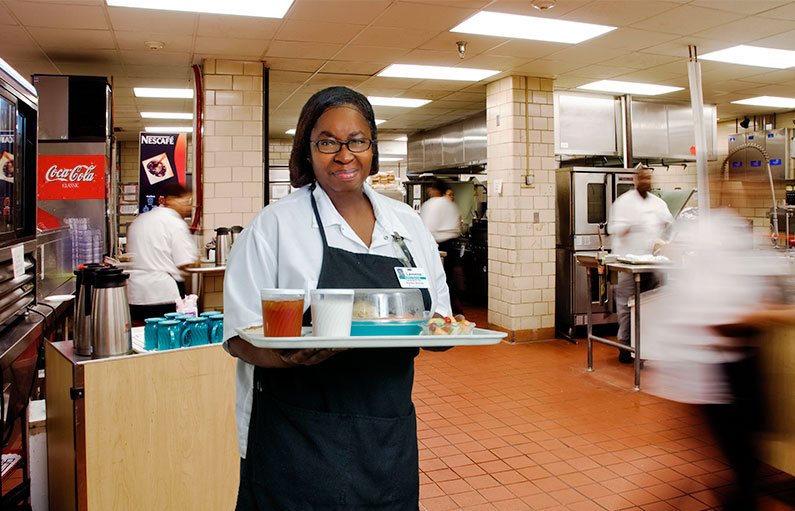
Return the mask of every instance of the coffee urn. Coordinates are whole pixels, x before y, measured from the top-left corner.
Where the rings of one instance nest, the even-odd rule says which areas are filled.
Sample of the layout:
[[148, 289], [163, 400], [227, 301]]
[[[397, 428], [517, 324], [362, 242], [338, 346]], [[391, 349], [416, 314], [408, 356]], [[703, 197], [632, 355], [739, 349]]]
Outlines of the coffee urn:
[[100, 358], [125, 355], [132, 353], [131, 330], [131, 321], [126, 291], [126, 280], [130, 277], [118, 268], [98, 269], [93, 275], [93, 283], [91, 313], [92, 335], [92, 358]]
[[92, 263], [85, 265], [81, 265], [74, 273], [76, 276], [76, 290], [77, 294], [76, 305], [74, 312], [74, 354], [82, 356], [90, 356], [92, 349], [92, 335], [91, 312], [93, 280], [93, 273], [100, 268], [110, 267], [104, 264]]
[[226, 264], [230, 249], [231, 249], [231, 238], [230, 229], [225, 227], [220, 227], [216, 229], [215, 262], [217, 266], [222, 266]]

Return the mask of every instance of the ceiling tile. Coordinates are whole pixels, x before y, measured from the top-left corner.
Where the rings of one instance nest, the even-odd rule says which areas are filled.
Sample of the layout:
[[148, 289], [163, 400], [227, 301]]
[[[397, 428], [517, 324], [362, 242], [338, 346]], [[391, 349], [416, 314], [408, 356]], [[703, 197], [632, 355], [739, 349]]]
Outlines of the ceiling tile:
[[343, 49], [340, 53], [335, 56], [335, 60], [376, 62], [381, 61], [383, 62], [382, 68], [392, 62], [402, 60], [410, 51], [400, 48], [391, 48], [376, 46], [371, 46], [349, 45]]
[[619, 27], [631, 24], [668, 11], [682, 5], [674, 2], [662, 1], [645, 1], [639, 2], [635, 0], [598, 0], [590, 3], [567, 13], [560, 18], [567, 20], [606, 25]]
[[269, 57], [265, 62], [272, 72], [277, 70], [282, 71], [292, 71], [313, 72], [318, 70], [326, 61], [318, 59], [292, 59], [273, 57]]
[[595, 80], [610, 79], [633, 71], [631, 68], [615, 66], [599, 65], [593, 65], [580, 68], [576, 70], [575, 75], [590, 78]]
[[695, 6], [722, 10], [747, 15], [762, 13], [784, 5], [790, 2], [790, 0], [754, 0], [750, 2], [746, 0], [695, 0], [690, 3]]
[[334, 43], [343, 44], [347, 43], [361, 31], [365, 26], [359, 25], [336, 23], [327, 23], [316, 21], [311, 22], [307, 21], [285, 20], [275, 36], [275, 40], [286, 41], [296, 41], [330, 43]]
[[759, 73], [754, 75], [754, 80], [764, 83], [775, 84], [791, 84], [795, 83], [795, 68], [791, 68], [784, 70], [778, 70], [769, 72]]
[[447, 31], [460, 23], [475, 13], [475, 9], [467, 9], [449, 6], [422, 4], [410, 2], [393, 3], [374, 23], [375, 26], [398, 27], [426, 29]]
[[386, 67], [385, 63], [372, 62], [344, 61], [337, 60], [333, 61], [329, 61], [323, 68], [323, 72], [346, 74], [355, 74], [372, 76], [379, 72]]
[[630, 68], [639, 69], [645, 69], [657, 66], [684, 60], [685, 58], [662, 55], [633, 53], [631, 54], [622, 56], [602, 62], [603, 65], [625, 66]]
[[277, 82], [287, 84], [299, 84], [303, 83], [311, 77], [313, 73], [301, 72], [272, 70], [269, 74], [271, 83]]
[[[5, 50], [6, 45], [11, 45], [34, 44], [33, 41], [22, 27], [7, 25], [0, 30], [0, 45]], [[4, 50], [3, 53], [0, 57], [6, 58]]]
[[324, 43], [295, 42], [279, 41], [273, 41], [268, 47], [265, 56], [270, 57], [297, 58], [303, 58], [309, 56], [320, 59], [329, 59], [341, 49], [343, 45]]
[[23, 24], [29, 27], [43, 27], [58, 28], [67, 27], [71, 29], [92, 29], [103, 30], [109, 28], [101, 6], [66, 5], [50, 4], [41, 4], [16, 0], [5, 0], [6, 6], [19, 20]]
[[168, 33], [178, 35], [193, 35], [195, 24], [200, 15], [193, 13], [141, 9], [117, 7], [108, 7], [107, 10], [114, 30], [141, 31], [160, 33]]
[[630, 53], [628, 50], [605, 48], [583, 45], [576, 45], [556, 52], [546, 57], [551, 60], [564, 60], [589, 64], [599, 63], [607, 60], [616, 58]]
[[758, 15], [766, 18], [779, 19], [784, 19], [791, 20], [795, 21], [795, 2], [791, 2], [786, 5], [763, 12]]
[[124, 66], [127, 72], [127, 76], [130, 82], [129, 86], [143, 86], [142, 83], [152, 83], [152, 80], [156, 80], [162, 83], [161, 87], [173, 87], [188, 88], [192, 87], [190, 78], [193, 76], [192, 70], [187, 66], [151, 65], [135, 65], [131, 64]]
[[553, 77], [582, 67], [586, 64], [578, 62], [573, 62], [562, 60], [537, 59], [525, 65], [519, 66], [512, 70], [529, 76], [546, 77]]
[[443, 51], [421, 50], [417, 49], [409, 52], [402, 56], [397, 62], [403, 64], [427, 65], [442, 66], [453, 66], [468, 67], [462, 64], [457, 52], [451, 51]]
[[[134, 31], [117, 31], [114, 32], [119, 48], [123, 50], [146, 51], [192, 52], [193, 37], [185, 35], [175, 35], [163, 33], [154, 33]], [[164, 48], [161, 50], [150, 50], [143, 44], [147, 41], [158, 41], [164, 43]]]
[[242, 57], [259, 59], [267, 45], [267, 41], [254, 39], [240, 39], [228, 37], [197, 37], [195, 43], [195, 53], [204, 54], [237, 56], [238, 61]]
[[32, 27], [28, 29], [30, 34], [37, 43], [46, 50], [50, 49], [59, 50], [66, 48], [71, 49], [81, 49], [85, 48], [98, 49], [115, 49], [115, 44], [111, 36], [111, 32], [106, 30], [68, 29], [45, 28]]
[[367, 76], [355, 75], [329, 74], [321, 72], [313, 76], [307, 84], [308, 87], [314, 87], [323, 88], [337, 85], [342, 86], [346, 86], [351, 88], [355, 88], [362, 83], [368, 78]]
[[370, 27], [365, 29], [354, 39], [353, 43], [361, 45], [365, 45], [382, 46], [411, 49], [418, 47], [442, 32], [430, 30], [423, 30], [408, 28], [374, 27]]
[[122, 57], [122, 61], [126, 64], [133, 65], [172, 66], [183, 66], [182, 69], [183, 70], [190, 65], [190, 55], [187, 53], [176, 53], [160, 51], [161, 52], [148, 52], [144, 53], [137, 51], [124, 50], [120, 52]]
[[540, 11], [536, 9], [526, 0], [496, 0], [488, 5], [486, 9], [490, 11], [539, 17], [554, 18], [559, 18], [592, 2], [592, 0], [558, 0], [554, 8], [546, 11]]
[[731, 22], [742, 18], [742, 15], [713, 9], [708, 9], [686, 5], [678, 7], [636, 23], [631, 26], [637, 28], [683, 35], [694, 35], [703, 30]]
[[0, 2], [0, 25], [5, 26], [19, 25], [16, 20], [14, 16], [12, 16], [10, 11]]
[[625, 27], [610, 32], [589, 41], [589, 46], [631, 50], [639, 50], [674, 40], [679, 38], [678, 35], [639, 29]]
[[746, 44], [756, 40], [766, 38], [791, 31], [795, 29], [795, 25], [792, 21], [767, 19], [750, 16], [744, 19], [732, 22], [710, 29], [705, 30], [700, 32], [698, 36], [713, 39], [727, 41], [733, 43], [733, 45]]
[[198, 15], [199, 21], [197, 35], [211, 37], [228, 37], [232, 35], [237, 38], [264, 39], [271, 39], [275, 34], [284, 21], [276, 19], [239, 16], [227, 15], [229, 16], [200, 14]]
[[447, 32], [442, 32], [437, 35], [420, 46], [421, 49], [458, 52], [457, 41], [466, 41], [466, 55], [476, 55], [485, 52], [510, 40], [507, 38], [488, 36]]
[[774, 48], [792, 50], [795, 46], [795, 30], [791, 30], [774, 36], [770, 36], [755, 40], [750, 42], [751, 45]]
[[365, 1], [357, 0], [341, 1], [337, 0], [333, 1], [302, 0], [294, 3], [286, 15], [286, 19], [291, 20], [316, 21], [328, 23], [339, 23], [368, 24], [378, 17], [391, 2], [387, 0], [369, 0]]
[[492, 55], [524, 58], [528, 60], [543, 57], [564, 49], [572, 47], [568, 44], [513, 39], [508, 41], [485, 52], [486, 55]]
[[672, 41], [640, 50], [639, 51], [643, 53], [648, 53], [666, 55], [683, 58], [688, 58], [689, 54], [688, 49], [689, 45], [697, 46], [698, 54], [702, 55], [706, 53], [723, 49], [731, 45], [724, 41], [695, 37], [683, 37]]
[[[685, 73], [675, 73], [652, 69], [633, 71], [614, 76], [614, 79], [622, 81], [632, 81], [644, 83], [650, 83], [661, 84], [668, 81], [680, 79], [687, 83], [686, 66], [685, 69]], [[581, 70], [578, 70], [574, 73], [579, 75]]]
[[490, 69], [506, 71], [525, 64], [532, 60], [532, 58], [515, 57], [491, 55], [480, 55], [468, 58], [462, 61], [462, 65], [473, 68]]

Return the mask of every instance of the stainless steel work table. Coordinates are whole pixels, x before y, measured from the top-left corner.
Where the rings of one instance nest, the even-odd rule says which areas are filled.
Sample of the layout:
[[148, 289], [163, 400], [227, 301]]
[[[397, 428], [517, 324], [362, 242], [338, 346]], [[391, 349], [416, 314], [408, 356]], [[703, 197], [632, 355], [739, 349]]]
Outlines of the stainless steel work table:
[[[641, 346], [641, 327], [640, 312], [641, 274], [659, 271], [667, 271], [671, 269], [671, 265], [643, 264], [630, 264], [618, 262], [608, 262], [604, 266], [608, 274], [604, 276], [609, 280], [609, 271], [629, 273], [633, 275], [635, 307], [634, 315], [635, 337], [635, 347], [625, 345], [621, 343], [597, 336], [592, 334], [592, 303], [589, 303], [587, 311], [587, 356], [588, 372], [593, 371], [593, 342], [595, 341], [634, 353], [634, 390], [640, 390]], [[576, 256], [577, 263], [587, 268], [598, 268], [599, 264], [596, 254], [578, 254]], [[587, 280], [588, 296], [592, 296], [592, 283], [591, 272], [587, 271]]]
[[223, 275], [225, 272], [225, 266], [218, 266], [213, 262], [203, 262], [198, 266], [185, 268], [185, 271], [191, 275], [191, 279], [192, 289], [195, 294], [201, 298], [201, 294], [203, 289], [203, 283], [204, 277], [208, 275], [211, 276]]

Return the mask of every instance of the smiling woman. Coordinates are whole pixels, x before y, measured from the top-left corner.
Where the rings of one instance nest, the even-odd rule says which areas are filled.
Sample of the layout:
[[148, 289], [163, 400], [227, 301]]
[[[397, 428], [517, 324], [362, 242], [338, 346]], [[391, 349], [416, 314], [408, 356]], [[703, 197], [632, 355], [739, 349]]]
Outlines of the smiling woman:
[[224, 284], [225, 338], [229, 352], [238, 358], [237, 417], [242, 462], [237, 509], [352, 509], [417, 510], [419, 485], [416, 421], [411, 395], [415, 347], [340, 350], [316, 349], [272, 350], [253, 346], [235, 335], [235, 328], [261, 324], [259, 290], [265, 288], [324, 289], [399, 288], [398, 272], [410, 269], [425, 274], [428, 284], [421, 290], [424, 311], [450, 315], [449, 295], [435, 241], [411, 206], [377, 194], [364, 181], [378, 170], [375, 119], [367, 98], [345, 87], [334, 87], [317, 92], [302, 108], [290, 162], [291, 184], [300, 189], [264, 209], [242, 232], [227, 264]]

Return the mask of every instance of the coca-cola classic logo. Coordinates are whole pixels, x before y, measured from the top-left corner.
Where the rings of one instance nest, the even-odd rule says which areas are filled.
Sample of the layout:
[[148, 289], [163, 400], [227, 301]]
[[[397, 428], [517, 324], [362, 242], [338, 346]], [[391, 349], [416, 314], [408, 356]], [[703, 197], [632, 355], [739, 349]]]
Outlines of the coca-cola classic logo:
[[45, 181], [48, 182], [58, 181], [63, 182], [93, 182], [95, 177], [94, 170], [97, 166], [93, 165], [84, 165], [80, 164], [75, 166], [72, 168], [60, 168], [60, 170], [56, 164], [50, 167], [45, 174]]

